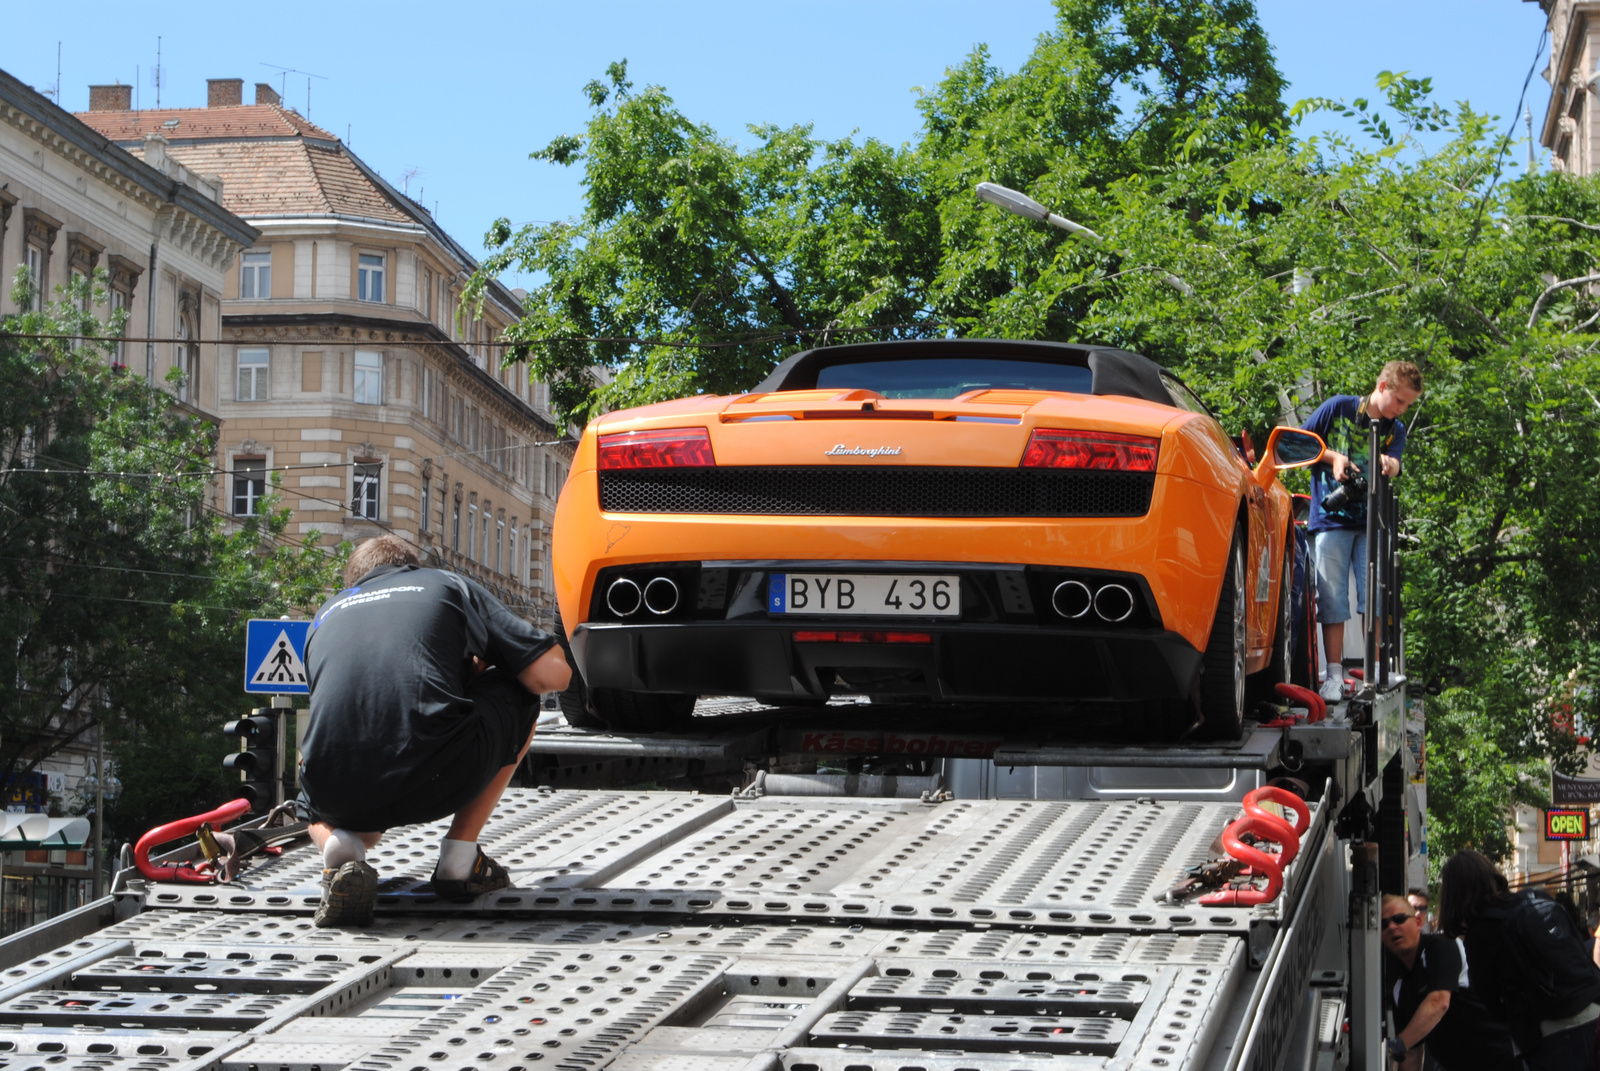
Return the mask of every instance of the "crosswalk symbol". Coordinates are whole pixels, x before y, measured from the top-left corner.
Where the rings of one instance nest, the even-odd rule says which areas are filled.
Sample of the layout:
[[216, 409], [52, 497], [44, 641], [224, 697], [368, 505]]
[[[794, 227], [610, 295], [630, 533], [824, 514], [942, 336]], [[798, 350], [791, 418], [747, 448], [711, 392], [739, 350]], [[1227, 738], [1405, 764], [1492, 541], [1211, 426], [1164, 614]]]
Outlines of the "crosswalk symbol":
[[250, 682], [251, 687], [266, 687], [289, 686], [303, 689], [307, 687], [307, 674], [305, 665], [290, 640], [287, 631], [282, 631], [252, 675]]

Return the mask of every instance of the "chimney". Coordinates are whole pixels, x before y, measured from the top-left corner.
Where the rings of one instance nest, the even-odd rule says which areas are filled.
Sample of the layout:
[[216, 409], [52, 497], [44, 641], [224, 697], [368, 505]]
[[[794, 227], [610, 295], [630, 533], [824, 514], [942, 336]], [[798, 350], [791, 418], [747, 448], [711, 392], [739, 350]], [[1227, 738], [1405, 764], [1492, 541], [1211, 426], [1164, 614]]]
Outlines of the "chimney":
[[268, 83], [255, 83], [255, 105], [261, 105], [265, 104], [276, 105], [281, 103], [280, 95]]
[[208, 79], [208, 108], [241, 105], [242, 99], [243, 79], [233, 78], [229, 79]]
[[119, 84], [108, 85], [90, 85], [89, 111], [93, 112], [104, 111], [129, 111], [132, 107], [132, 86]]

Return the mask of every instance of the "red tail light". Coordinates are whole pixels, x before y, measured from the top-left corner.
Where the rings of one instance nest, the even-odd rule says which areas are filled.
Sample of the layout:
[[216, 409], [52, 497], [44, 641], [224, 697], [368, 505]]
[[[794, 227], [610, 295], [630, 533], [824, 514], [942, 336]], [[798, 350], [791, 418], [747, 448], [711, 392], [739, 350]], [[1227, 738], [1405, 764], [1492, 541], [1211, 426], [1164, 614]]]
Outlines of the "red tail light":
[[793, 641], [799, 643], [890, 643], [930, 644], [932, 640], [931, 633], [869, 631], [827, 631], [797, 631], [793, 633]]
[[1159, 444], [1159, 438], [1120, 433], [1041, 429], [1033, 431], [1022, 458], [1021, 467], [1152, 472], [1156, 469]]
[[616, 433], [600, 436], [598, 442], [598, 470], [682, 468], [686, 467], [716, 467], [707, 428], [685, 428]]

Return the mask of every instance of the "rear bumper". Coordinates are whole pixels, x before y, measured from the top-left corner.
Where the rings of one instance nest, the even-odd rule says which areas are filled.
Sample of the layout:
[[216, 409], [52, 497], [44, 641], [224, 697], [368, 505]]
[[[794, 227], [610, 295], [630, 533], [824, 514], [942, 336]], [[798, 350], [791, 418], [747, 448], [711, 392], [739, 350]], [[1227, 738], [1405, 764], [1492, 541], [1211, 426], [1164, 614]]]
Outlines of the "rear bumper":
[[[1200, 668], [1201, 654], [1179, 634], [1162, 629], [1108, 630], [965, 624], [898, 626], [929, 634], [928, 643], [796, 643], [796, 622], [733, 621], [672, 624], [583, 624], [574, 630], [571, 649], [588, 686], [643, 692], [707, 695], [750, 695], [768, 699], [822, 698], [830, 694], [894, 694], [938, 700], [1128, 700], [1175, 699], [1189, 696]], [[857, 621], [805, 621], [807, 630], [882, 628]]]

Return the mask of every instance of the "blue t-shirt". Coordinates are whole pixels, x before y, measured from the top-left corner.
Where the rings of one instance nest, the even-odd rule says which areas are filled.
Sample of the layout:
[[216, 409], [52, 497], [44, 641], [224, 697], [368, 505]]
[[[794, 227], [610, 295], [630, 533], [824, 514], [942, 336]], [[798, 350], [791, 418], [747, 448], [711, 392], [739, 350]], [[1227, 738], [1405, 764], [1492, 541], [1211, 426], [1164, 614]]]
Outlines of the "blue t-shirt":
[[[1344, 455], [1369, 478], [1377, 469], [1369, 457], [1369, 430], [1373, 419], [1366, 414], [1368, 397], [1342, 395], [1330, 398], [1320, 405], [1302, 427], [1321, 436], [1329, 449]], [[1360, 495], [1338, 511], [1329, 514], [1322, 508], [1322, 500], [1340, 484], [1332, 478], [1332, 465], [1320, 463], [1311, 467], [1311, 505], [1307, 529], [1312, 532], [1344, 528], [1366, 528], [1366, 497]], [[1379, 420], [1381, 453], [1400, 459], [1405, 443], [1407, 429], [1401, 420]]]

